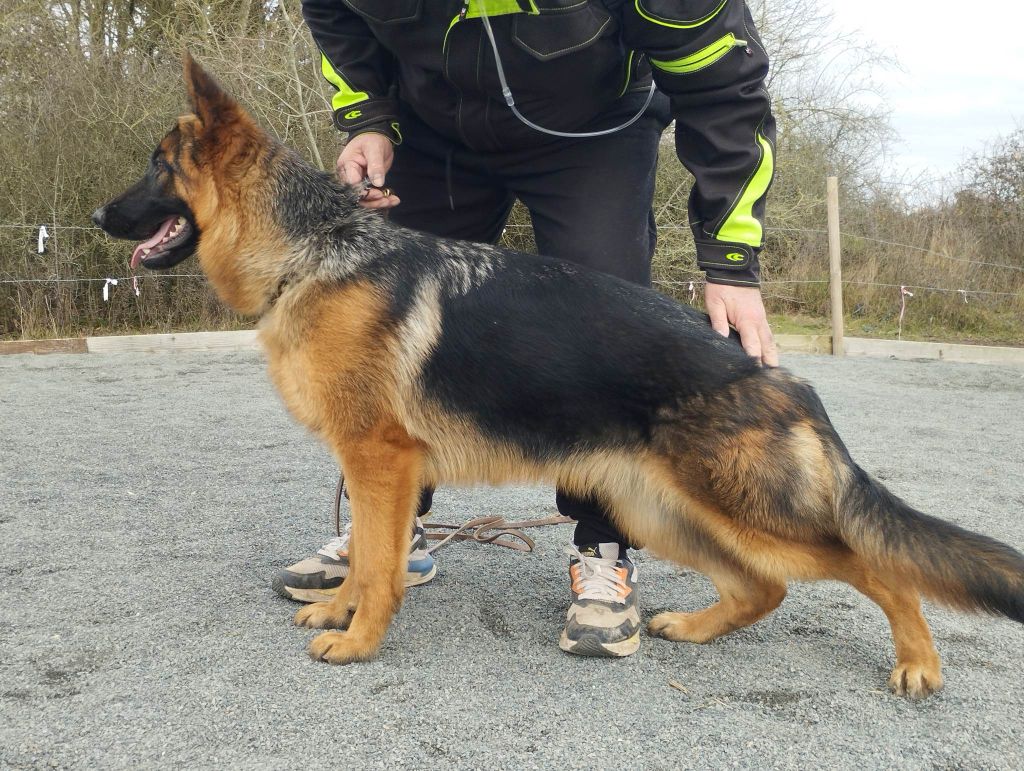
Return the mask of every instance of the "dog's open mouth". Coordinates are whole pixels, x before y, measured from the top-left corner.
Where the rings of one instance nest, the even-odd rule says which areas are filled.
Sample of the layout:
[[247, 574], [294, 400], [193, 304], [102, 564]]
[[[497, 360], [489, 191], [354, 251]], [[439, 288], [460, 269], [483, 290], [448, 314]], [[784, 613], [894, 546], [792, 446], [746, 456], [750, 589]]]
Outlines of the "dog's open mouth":
[[168, 268], [178, 263], [191, 254], [195, 239], [195, 229], [186, 217], [175, 215], [163, 222], [152, 237], [137, 245], [132, 255], [130, 264], [133, 269], [141, 263], [148, 268]]

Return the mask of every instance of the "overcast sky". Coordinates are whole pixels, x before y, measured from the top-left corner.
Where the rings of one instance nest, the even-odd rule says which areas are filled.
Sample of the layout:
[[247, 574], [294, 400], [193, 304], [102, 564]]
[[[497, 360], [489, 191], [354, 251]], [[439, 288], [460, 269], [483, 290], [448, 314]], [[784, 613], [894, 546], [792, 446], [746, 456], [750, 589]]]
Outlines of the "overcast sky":
[[971, 152], [983, 149], [987, 142], [1024, 124], [1024, 2], [1020, 0], [978, 0], [971, 2], [940, 0], [819, 0], [832, 8], [839, 28], [857, 31], [897, 57], [902, 69], [881, 74], [894, 125], [902, 141], [895, 151], [896, 167], [937, 177], [952, 171]]

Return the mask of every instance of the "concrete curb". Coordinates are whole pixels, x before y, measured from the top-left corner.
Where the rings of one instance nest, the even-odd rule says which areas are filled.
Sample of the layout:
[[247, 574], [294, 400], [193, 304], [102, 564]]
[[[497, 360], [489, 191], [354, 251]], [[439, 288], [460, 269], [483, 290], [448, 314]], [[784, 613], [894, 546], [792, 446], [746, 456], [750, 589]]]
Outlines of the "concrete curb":
[[236, 331], [157, 334], [95, 337], [85, 338], [89, 353], [154, 352], [259, 350], [259, 345], [256, 330]]
[[38, 354], [61, 353], [88, 353], [86, 338], [64, 338], [41, 340], [30, 340], [0, 341], [0, 355], [29, 353]]
[[259, 350], [256, 330], [155, 334], [69, 338], [40, 340], [0, 341], [0, 355], [29, 353], [38, 354], [63, 353], [106, 353], [139, 352], [153, 353], [162, 352]]
[[[0, 354], [101, 353], [145, 353], [197, 351], [233, 351], [256, 350], [260, 348], [255, 330], [89, 337], [42, 340], [0, 341]], [[968, 363], [1024, 366], [1024, 348], [846, 337], [845, 342], [846, 355], [909, 360], [925, 359]], [[827, 355], [831, 353], [831, 335], [776, 335], [776, 340], [783, 354], [806, 354]]]
[[845, 351], [848, 356], [865, 356], [902, 359], [926, 359], [974, 363], [1024, 366], [1024, 348], [911, 341], [898, 341], [875, 339], [845, 337]]
[[[852, 357], [859, 356], [905, 360], [937, 360], [967, 363], [1024, 366], [1024, 348], [994, 346], [845, 337], [844, 342], [845, 355]], [[783, 354], [801, 353], [827, 355], [831, 354], [831, 335], [776, 335], [776, 341]]]
[[831, 335], [813, 335], [779, 334], [774, 337], [781, 354], [801, 353], [805, 354], [826, 355], [831, 354]]

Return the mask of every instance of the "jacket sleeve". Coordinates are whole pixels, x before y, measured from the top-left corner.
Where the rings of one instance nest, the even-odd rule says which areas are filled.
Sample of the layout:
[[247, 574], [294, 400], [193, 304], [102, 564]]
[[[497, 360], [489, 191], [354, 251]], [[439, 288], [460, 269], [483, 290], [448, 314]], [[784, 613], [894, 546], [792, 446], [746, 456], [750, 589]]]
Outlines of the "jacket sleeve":
[[682, 163], [696, 178], [689, 202], [690, 223], [695, 237], [698, 264], [713, 284], [759, 285], [758, 255], [763, 244], [765, 199], [774, 175], [775, 124], [764, 83], [768, 70], [768, 57], [763, 48], [744, 0], [626, 0], [622, 6], [624, 42], [648, 55], [657, 87], [669, 96], [676, 129], [676, 151]]
[[332, 101], [334, 123], [338, 129], [353, 135], [370, 131], [382, 133], [397, 144], [401, 139], [397, 118], [397, 101], [394, 96], [394, 72], [392, 55], [380, 45], [363, 19], [338, 0], [302, 0], [303, 17], [321, 54], [321, 74], [336, 89]]

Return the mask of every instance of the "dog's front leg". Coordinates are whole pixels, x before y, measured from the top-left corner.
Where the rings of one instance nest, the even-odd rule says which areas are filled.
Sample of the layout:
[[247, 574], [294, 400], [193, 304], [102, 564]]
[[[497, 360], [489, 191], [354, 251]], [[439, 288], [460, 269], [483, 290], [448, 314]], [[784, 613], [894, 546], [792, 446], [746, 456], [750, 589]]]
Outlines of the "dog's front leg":
[[312, 605], [296, 614], [296, 623], [308, 626], [337, 626], [355, 608], [347, 631], [327, 631], [315, 638], [310, 645], [310, 653], [315, 658], [333, 663], [344, 663], [369, 659], [375, 654], [402, 600], [410, 534], [421, 482], [422, 458], [419, 448], [399, 429], [384, 429], [356, 443], [348, 443], [338, 451], [343, 459], [352, 512], [352, 534], [350, 556], [350, 572], [338, 594], [331, 602]]

